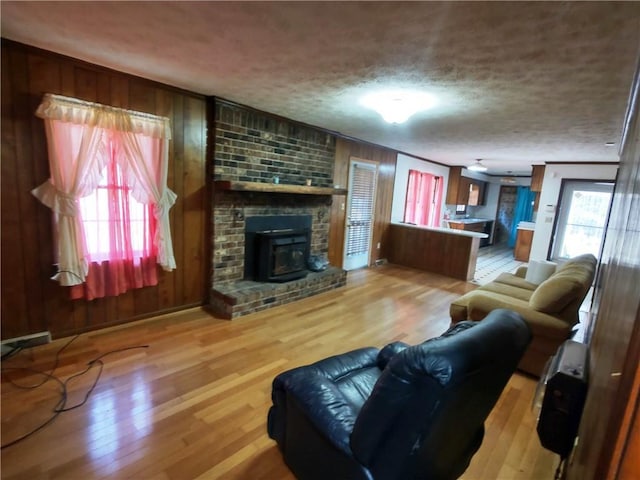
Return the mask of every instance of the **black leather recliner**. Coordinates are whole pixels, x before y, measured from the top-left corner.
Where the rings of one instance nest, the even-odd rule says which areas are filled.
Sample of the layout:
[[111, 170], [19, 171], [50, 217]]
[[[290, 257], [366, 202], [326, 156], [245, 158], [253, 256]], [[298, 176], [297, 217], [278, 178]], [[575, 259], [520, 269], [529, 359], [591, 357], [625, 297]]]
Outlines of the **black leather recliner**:
[[289, 468], [300, 480], [413, 479], [456, 479], [465, 471], [482, 442], [485, 421], [531, 340], [529, 328], [517, 313], [506, 310], [496, 310], [480, 322], [460, 322], [441, 336], [415, 346], [395, 342], [381, 349], [364, 348], [329, 358], [279, 374], [273, 381], [273, 404], [268, 415], [268, 433], [277, 443]]

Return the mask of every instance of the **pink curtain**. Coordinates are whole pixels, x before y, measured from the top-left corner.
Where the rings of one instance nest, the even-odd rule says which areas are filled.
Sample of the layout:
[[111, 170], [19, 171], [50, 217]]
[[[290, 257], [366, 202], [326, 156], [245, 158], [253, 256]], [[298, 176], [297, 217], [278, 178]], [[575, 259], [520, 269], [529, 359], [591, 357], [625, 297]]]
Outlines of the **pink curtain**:
[[130, 290], [158, 284], [156, 258], [152, 257], [140, 258], [137, 265], [131, 260], [114, 260], [90, 263], [88, 273], [83, 284], [71, 286], [71, 299], [77, 299], [84, 298], [88, 300], [110, 296], [117, 296]]
[[54, 211], [57, 274], [53, 277], [63, 285], [72, 286], [72, 298], [96, 298], [123, 293], [128, 289], [157, 284], [156, 263], [169, 271], [175, 268], [168, 213], [177, 196], [166, 185], [170, 130], [167, 118], [114, 108], [57, 95], [46, 94], [36, 114], [45, 120], [51, 175], [50, 180], [31, 192]]
[[420, 175], [421, 172], [414, 170], [410, 170], [409, 173], [407, 191], [405, 206], [405, 211], [404, 222], [409, 223], [416, 223], [417, 198], [419, 193]]
[[441, 181], [441, 177], [437, 177], [431, 174], [414, 170], [410, 170], [409, 172], [404, 221], [418, 225], [431, 226], [438, 226], [440, 217], [442, 194]]
[[[110, 148], [111, 157], [107, 164], [105, 179], [97, 186], [96, 200], [88, 198], [81, 200], [81, 214], [86, 225], [85, 234], [89, 240], [87, 257], [90, 262], [85, 283], [71, 287], [71, 299], [83, 298], [90, 300], [107, 296], [116, 296], [132, 289], [156, 285], [158, 282], [156, 265], [157, 251], [154, 241], [157, 224], [151, 205], [137, 204], [131, 201], [130, 189], [126, 184], [116, 159], [117, 149]], [[108, 208], [100, 208], [106, 204]]]

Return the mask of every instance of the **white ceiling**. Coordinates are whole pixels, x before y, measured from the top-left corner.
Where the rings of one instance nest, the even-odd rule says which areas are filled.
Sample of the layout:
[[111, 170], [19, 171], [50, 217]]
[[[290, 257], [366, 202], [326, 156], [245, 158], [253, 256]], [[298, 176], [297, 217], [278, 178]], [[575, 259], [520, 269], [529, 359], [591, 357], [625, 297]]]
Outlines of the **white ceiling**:
[[[617, 150], [630, 87], [640, 50], [640, 2], [205, 2], [15, 2], [2, 0], [1, 5], [1, 36], [202, 94], [213, 95], [319, 127], [449, 165], [468, 165], [480, 157], [492, 172], [529, 173], [531, 164], [550, 162], [617, 162]], [[363, 94], [382, 87], [408, 87], [435, 94], [440, 101], [433, 110], [413, 116], [405, 125], [390, 125], [358, 103]], [[617, 142], [614, 148], [604, 146], [608, 141]]]

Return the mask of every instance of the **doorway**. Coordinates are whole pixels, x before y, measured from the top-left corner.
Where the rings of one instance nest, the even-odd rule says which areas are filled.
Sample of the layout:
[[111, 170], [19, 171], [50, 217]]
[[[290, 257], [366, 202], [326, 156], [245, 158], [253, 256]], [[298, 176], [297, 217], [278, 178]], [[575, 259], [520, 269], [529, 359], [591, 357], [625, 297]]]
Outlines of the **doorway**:
[[517, 186], [506, 186], [502, 185], [500, 189], [494, 236], [494, 244], [502, 244], [506, 247], [513, 225], [517, 195]]
[[377, 163], [361, 160], [351, 159], [349, 170], [349, 184], [348, 189], [344, 256], [343, 263], [344, 270], [351, 270], [368, 266], [370, 257], [377, 176], [378, 167]]

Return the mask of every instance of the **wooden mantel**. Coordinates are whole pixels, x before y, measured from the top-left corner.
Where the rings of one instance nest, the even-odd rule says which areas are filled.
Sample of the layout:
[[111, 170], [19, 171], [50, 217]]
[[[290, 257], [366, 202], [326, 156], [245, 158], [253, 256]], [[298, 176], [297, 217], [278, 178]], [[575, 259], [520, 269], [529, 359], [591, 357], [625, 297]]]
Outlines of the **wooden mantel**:
[[269, 183], [219, 180], [213, 182], [216, 190], [227, 191], [254, 192], [276, 193], [299, 194], [322, 195], [346, 195], [348, 190], [340, 188], [323, 187], [300, 185], [293, 185]]

